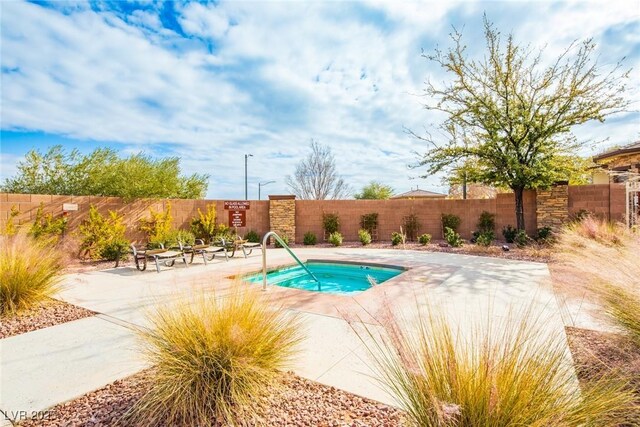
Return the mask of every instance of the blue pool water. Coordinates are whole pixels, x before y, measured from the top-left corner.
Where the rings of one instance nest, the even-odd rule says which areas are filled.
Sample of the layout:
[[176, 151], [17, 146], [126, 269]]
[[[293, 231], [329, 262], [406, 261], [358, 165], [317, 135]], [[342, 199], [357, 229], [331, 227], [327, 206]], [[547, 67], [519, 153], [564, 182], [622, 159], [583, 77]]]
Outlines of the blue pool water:
[[[302, 267], [298, 265], [275, 270], [267, 273], [267, 284], [325, 293], [343, 295], [352, 295], [367, 290], [374, 284], [379, 284], [402, 273], [405, 269], [390, 267], [382, 267], [367, 265], [340, 263], [317, 262], [311, 261], [306, 263], [307, 268], [315, 275], [320, 282], [320, 290], [316, 281], [311, 278]], [[245, 277], [244, 280], [254, 283], [262, 283], [262, 272]]]

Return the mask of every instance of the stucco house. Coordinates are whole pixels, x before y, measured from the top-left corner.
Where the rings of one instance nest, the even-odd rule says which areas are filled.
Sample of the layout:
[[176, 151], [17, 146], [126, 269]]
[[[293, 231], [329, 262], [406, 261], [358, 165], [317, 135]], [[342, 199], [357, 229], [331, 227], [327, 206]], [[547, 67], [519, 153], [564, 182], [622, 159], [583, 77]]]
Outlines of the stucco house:
[[443, 199], [448, 196], [445, 194], [438, 193], [422, 190], [416, 188], [401, 194], [395, 195], [390, 199]]
[[625, 182], [631, 174], [640, 174], [640, 141], [635, 141], [637, 142], [614, 149], [593, 157], [593, 161], [600, 167], [594, 170], [593, 177], [593, 184], [603, 184]]

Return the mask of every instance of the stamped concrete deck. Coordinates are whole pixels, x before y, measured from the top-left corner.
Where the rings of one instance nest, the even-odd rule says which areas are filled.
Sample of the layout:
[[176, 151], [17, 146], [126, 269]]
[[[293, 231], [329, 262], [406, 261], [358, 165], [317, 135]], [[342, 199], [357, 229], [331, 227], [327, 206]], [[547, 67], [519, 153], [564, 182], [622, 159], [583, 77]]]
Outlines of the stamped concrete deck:
[[[271, 286], [264, 296], [301, 316], [306, 329], [306, 337], [299, 359], [293, 369], [297, 375], [393, 405], [393, 398], [379, 387], [365, 346], [354, 330], [365, 324], [372, 326], [384, 305], [403, 311], [404, 317], [411, 321], [428, 307], [437, 307], [464, 330], [472, 324], [503, 316], [530, 307], [545, 318], [546, 332], [564, 334], [563, 322], [549, 282], [549, 273], [545, 264], [452, 254], [394, 250], [305, 248], [295, 250], [301, 259], [327, 259], [399, 265], [409, 268], [407, 272], [353, 297], [329, 295]], [[133, 328], [147, 326], [146, 314], [158, 305], [210, 292], [223, 299], [237, 280], [232, 277], [261, 269], [261, 255], [255, 253], [247, 259], [216, 260], [206, 265], [195, 263], [187, 268], [180, 263], [157, 274], [154, 270], [141, 272], [129, 267], [67, 275], [59, 299], [98, 312], [96, 316], [0, 340], [0, 408], [13, 420], [71, 399], [144, 369], [147, 363], [142, 359]], [[268, 267], [293, 264], [285, 250], [270, 249], [268, 253]]]

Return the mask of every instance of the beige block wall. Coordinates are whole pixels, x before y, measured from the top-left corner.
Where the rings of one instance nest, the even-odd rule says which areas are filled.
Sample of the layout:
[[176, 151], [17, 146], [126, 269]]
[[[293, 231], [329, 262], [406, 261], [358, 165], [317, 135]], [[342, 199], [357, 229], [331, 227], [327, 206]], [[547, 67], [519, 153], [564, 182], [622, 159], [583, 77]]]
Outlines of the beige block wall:
[[[205, 213], [208, 205], [216, 204], [217, 222], [228, 225], [228, 213], [224, 209], [224, 201], [220, 200], [152, 199], [138, 199], [127, 203], [122, 198], [87, 196], [61, 196], [17, 194], [0, 193], [0, 226], [4, 227], [13, 205], [21, 211], [14, 221], [18, 225], [30, 226], [35, 218], [38, 207], [43, 203], [44, 211], [55, 216], [61, 216], [63, 203], [78, 203], [78, 210], [67, 214], [69, 222], [69, 232], [73, 232], [87, 216], [91, 205], [95, 205], [103, 215], [107, 215], [110, 209], [124, 216], [124, 221], [127, 226], [127, 237], [132, 240], [139, 241], [144, 240], [144, 234], [137, 230], [140, 219], [149, 217], [150, 208], [156, 211], [164, 211], [170, 203], [174, 227], [188, 230], [192, 219], [198, 216], [198, 209]], [[262, 235], [269, 230], [269, 201], [251, 201], [251, 205], [247, 213], [247, 226], [238, 228], [238, 234], [243, 235], [251, 229]]]
[[[388, 241], [392, 232], [399, 231], [405, 217], [415, 212], [421, 225], [418, 234], [429, 233], [436, 239], [442, 238], [441, 223], [441, 213], [452, 213], [460, 216], [462, 221], [459, 231], [464, 238], [469, 238], [475, 229], [480, 213], [485, 210], [496, 215], [496, 235], [501, 238], [501, 229], [507, 225], [515, 226], [515, 204], [513, 193], [501, 193], [493, 199], [442, 200], [293, 200], [251, 201], [251, 206], [247, 213], [247, 227], [237, 229], [242, 236], [251, 229], [262, 235], [274, 228], [276, 217], [282, 216], [285, 226], [277, 225], [279, 231], [287, 233], [292, 240], [302, 242], [304, 233], [312, 230], [321, 240], [323, 236], [322, 217], [323, 212], [338, 213], [341, 224], [341, 231], [346, 241], [357, 241], [361, 215], [378, 212], [378, 233], [380, 241]], [[137, 229], [139, 219], [149, 216], [149, 209], [163, 210], [171, 203], [175, 227], [188, 229], [192, 218], [197, 216], [198, 208], [204, 211], [208, 204], [215, 203], [219, 223], [228, 223], [228, 215], [222, 200], [165, 200], [141, 199], [128, 203], [121, 199], [113, 197], [32, 195], [0, 193], [0, 227], [4, 227], [13, 205], [21, 211], [16, 221], [28, 227], [32, 223], [38, 206], [42, 202], [46, 212], [62, 216], [62, 203], [77, 203], [79, 211], [69, 213], [69, 232], [73, 231], [87, 215], [91, 204], [95, 205], [104, 215], [110, 209], [124, 215], [130, 240], [141, 240], [145, 238]], [[623, 220], [625, 211], [625, 184], [606, 184], [601, 185], [570, 186], [567, 190], [567, 210], [569, 214], [585, 209], [612, 220]], [[524, 196], [525, 221], [528, 234], [533, 235], [539, 225], [537, 219], [537, 199], [535, 191], [525, 191]]]
[[[480, 215], [484, 210], [496, 214], [496, 232], [500, 238], [503, 225], [515, 225], [515, 203], [512, 194], [500, 194], [494, 199], [478, 199], [456, 200], [445, 199], [431, 200], [425, 199], [401, 200], [296, 200], [296, 233], [298, 241], [302, 241], [304, 234], [309, 231], [314, 232], [319, 239], [323, 238], [322, 213], [336, 213], [340, 220], [340, 230], [346, 241], [357, 241], [361, 216], [373, 212], [378, 213], [378, 233], [380, 241], [389, 241], [392, 232], [399, 231], [406, 216], [416, 214], [421, 225], [417, 234], [429, 233], [436, 239], [442, 238], [441, 217], [442, 213], [458, 215], [461, 219], [460, 234], [465, 238], [470, 238], [476, 227]], [[536, 231], [535, 191], [527, 191], [524, 196], [525, 216], [528, 231], [532, 233]]]

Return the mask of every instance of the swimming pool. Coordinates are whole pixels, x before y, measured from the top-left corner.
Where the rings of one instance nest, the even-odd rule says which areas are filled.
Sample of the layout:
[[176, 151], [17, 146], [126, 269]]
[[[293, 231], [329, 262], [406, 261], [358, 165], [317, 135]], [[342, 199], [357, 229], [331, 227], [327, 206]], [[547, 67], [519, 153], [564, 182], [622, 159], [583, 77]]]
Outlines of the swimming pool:
[[[304, 264], [320, 280], [320, 285], [299, 265], [281, 268], [267, 273], [267, 284], [318, 292], [341, 295], [353, 295], [366, 290], [377, 284], [380, 284], [404, 272], [405, 268], [392, 266], [379, 266], [368, 264], [363, 264], [332, 262], [326, 262], [311, 260]], [[244, 278], [244, 280], [253, 283], [262, 283], [262, 273], [257, 273]]]

